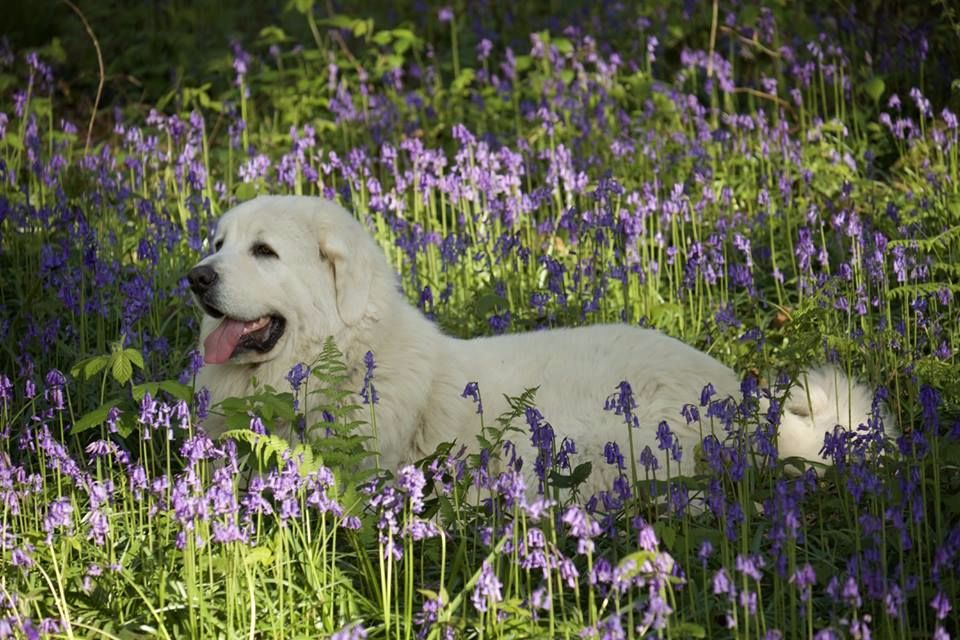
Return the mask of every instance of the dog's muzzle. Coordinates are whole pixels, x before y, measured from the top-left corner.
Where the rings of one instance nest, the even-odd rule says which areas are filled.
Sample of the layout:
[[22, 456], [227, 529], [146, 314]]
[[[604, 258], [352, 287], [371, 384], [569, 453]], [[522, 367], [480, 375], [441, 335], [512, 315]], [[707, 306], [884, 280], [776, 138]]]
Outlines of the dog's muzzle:
[[191, 290], [196, 300], [204, 310], [208, 314], [215, 318], [221, 318], [224, 314], [218, 309], [215, 298], [215, 286], [219, 280], [218, 272], [212, 267], [207, 265], [198, 265], [190, 270], [187, 275], [187, 279]]
[[253, 318], [243, 317], [230, 317], [220, 309], [215, 293], [219, 277], [215, 269], [207, 265], [198, 265], [188, 272], [187, 279], [196, 300], [207, 314], [216, 319], [221, 319], [220, 324], [209, 334], [204, 342], [204, 358], [207, 363], [220, 364], [238, 355], [249, 352], [264, 354], [272, 350], [285, 332], [286, 319], [280, 314], [267, 314]]
[[207, 265], [200, 265], [195, 267], [188, 272], [187, 277], [191, 290], [198, 296], [202, 296], [218, 281], [218, 275], [215, 269]]

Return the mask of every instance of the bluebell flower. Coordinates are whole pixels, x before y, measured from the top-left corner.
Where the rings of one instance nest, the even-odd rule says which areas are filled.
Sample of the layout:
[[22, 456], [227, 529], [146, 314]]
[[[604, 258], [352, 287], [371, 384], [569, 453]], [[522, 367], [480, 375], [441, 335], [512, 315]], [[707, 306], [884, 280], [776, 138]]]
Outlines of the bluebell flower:
[[938, 591], [930, 602], [930, 605], [934, 610], [937, 620], [945, 620], [952, 609], [949, 599], [943, 591]]
[[267, 435], [267, 431], [265, 426], [260, 416], [253, 414], [250, 415], [249, 429], [253, 432], [260, 435]]
[[502, 313], [493, 315], [489, 318], [489, 322], [492, 332], [496, 335], [500, 335], [506, 333], [509, 328], [512, 316], [508, 309]]
[[481, 612], [487, 612], [489, 604], [495, 604], [501, 602], [503, 598], [502, 593], [502, 583], [494, 572], [489, 561], [484, 560], [478, 579], [471, 596], [471, 601], [476, 609]]
[[578, 553], [583, 554], [591, 553], [594, 548], [593, 538], [597, 537], [602, 532], [599, 524], [591, 518], [589, 514], [581, 507], [575, 504], [569, 507], [564, 513], [561, 521], [568, 525], [571, 535], [578, 539]]
[[701, 562], [703, 568], [705, 568], [708, 560], [713, 555], [714, 549], [712, 543], [708, 540], [703, 540], [698, 548], [697, 555]]
[[371, 351], [367, 351], [364, 357], [365, 371], [363, 387], [360, 392], [364, 404], [377, 404], [379, 400], [379, 396], [373, 383], [373, 372], [376, 367], [373, 355]]
[[674, 438], [673, 434], [667, 422], [665, 421], [661, 421], [658, 426], [656, 432], [656, 438], [658, 442], [658, 448], [665, 451], [670, 450], [673, 444]]
[[476, 382], [469, 382], [465, 387], [460, 397], [466, 398], [471, 397], [477, 406], [476, 413], [483, 415], [483, 409], [482, 400], [478, 383]]
[[731, 598], [735, 597], [736, 589], [727, 572], [726, 568], [722, 567], [714, 574], [712, 581], [712, 591], [714, 595], [727, 595]]
[[700, 399], [700, 407], [706, 407], [711, 404], [711, 398], [716, 395], [716, 391], [712, 383], [708, 383], [708, 384], [704, 386], [701, 392]]
[[654, 472], [658, 470], [660, 466], [657, 458], [653, 453], [649, 446], [645, 446], [640, 455], [640, 461], [645, 470], [649, 472], [652, 471]]
[[297, 394], [301, 386], [310, 373], [310, 368], [303, 363], [298, 363], [286, 374], [286, 379], [291, 386], [294, 394]]
[[54, 531], [60, 528], [65, 528], [72, 531], [73, 523], [73, 515], [74, 508], [69, 498], [61, 497], [53, 501], [49, 504], [47, 514], [44, 519], [44, 530], [47, 534], [46, 541], [48, 545], [52, 543]]
[[638, 516], [632, 522], [634, 528], [637, 533], [637, 544], [640, 549], [648, 551], [657, 551], [659, 544], [656, 535], [652, 527], [643, 518]]
[[615, 414], [624, 416], [624, 422], [629, 426], [639, 428], [639, 421], [633, 412], [637, 405], [633, 394], [631, 385], [625, 380], [617, 384], [617, 393], [613, 394], [606, 399], [604, 407], [605, 410], [613, 410]]
[[922, 410], [924, 430], [928, 433], [938, 434], [939, 429], [939, 407], [941, 403], [941, 395], [938, 391], [927, 385], [921, 385], [919, 394], [919, 398]]
[[756, 581], [760, 581], [762, 577], [760, 570], [764, 567], [765, 563], [762, 556], [758, 555], [737, 555], [735, 561], [735, 567], [737, 571]]
[[604, 447], [604, 456], [607, 463], [616, 466], [618, 470], [623, 471], [625, 467], [624, 457], [620, 451], [619, 445], [615, 442], [608, 442]]
[[208, 389], [204, 387], [197, 391], [194, 397], [194, 399], [196, 406], [196, 415], [198, 420], [203, 420], [207, 418], [210, 401], [210, 393]]
[[413, 465], [407, 465], [397, 471], [396, 483], [397, 489], [406, 495], [410, 505], [411, 512], [418, 515], [423, 509], [424, 504], [423, 502], [424, 496], [423, 491], [426, 485], [426, 479], [422, 471]]
[[341, 629], [330, 636], [330, 640], [365, 640], [367, 637], [367, 632], [359, 621], [355, 623], [348, 623]]

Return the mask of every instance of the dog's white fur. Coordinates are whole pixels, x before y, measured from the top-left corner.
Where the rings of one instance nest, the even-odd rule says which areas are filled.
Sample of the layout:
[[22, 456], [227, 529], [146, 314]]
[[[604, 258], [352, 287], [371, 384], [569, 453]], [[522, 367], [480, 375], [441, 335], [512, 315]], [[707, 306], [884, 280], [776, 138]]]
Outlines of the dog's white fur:
[[[696, 424], [688, 427], [680, 412], [684, 404], [696, 403], [705, 384], [712, 383], [720, 396], [739, 396], [739, 380], [733, 371], [711, 357], [658, 331], [622, 325], [603, 325], [462, 340], [444, 335], [402, 296], [397, 277], [374, 240], [351, 214], [333, 202], [311, 197], [263, 196], [236, 206], [219, 220], [216, 238], [223, 248], [200, 262], [218, 273], [217, 307], [231, 317], [250, 320], [267, 314], [281, 314], [287, 321], [285, 334], [269, 354], [241, 354], [223, 364], [206, 364], [198, 374], [198, 384], [208, 387], [213, 402], [253, 392], [251, 379], [287, 390], [286, 375], [296, 363], [313, 361], [330, 335], [345, 355], [357, 391], [362, 386], [364, 353], [371, 350], [376, 360], [375, 385], [380, 397], [376, 410], [382, 466], [393, 469], [432, 453], [438, 443], [454, 440], [475, 448], [480, 424], [473, 401], [461, 397], [466, 382], [479, 382], [487, 425], [507, 408], [504, 395], [518, 396], [525, 388], [539, 387], [535, 403], [558, 436], [573, 438], [578, 451], [575, 461], [592, 460], [594, 471], [587, 490], [607, 488], [615, 473], [602, 459], [605, 443], [616, 440], [627, 457], [627, 431], [622, 417], [602, 407], [622, 379], [632, 384], [640, 428], [633, 431], [637, 454], [647, 445], [657, 454], [656, 427], [666, 419], [684, 448], [680, 472], [693, 472], [694, 447], [701, 437]], [[818, 460], [825, 433], [838, 424], [855, 427], [866, 420], [871, 403], [871, 392], [830, 367], [807, 372], [807, 390], [795, 387], [785, 408], [779, 435], [780, 455]], [[527, 439], [515, 433], [513, 437], [530, 470], [535, 454]], [[279, 257], [260, 259], [250, 252], [256, 242], [268, 243]], [[206, 314], [202, 322], [200, 345], [220, 321]]]

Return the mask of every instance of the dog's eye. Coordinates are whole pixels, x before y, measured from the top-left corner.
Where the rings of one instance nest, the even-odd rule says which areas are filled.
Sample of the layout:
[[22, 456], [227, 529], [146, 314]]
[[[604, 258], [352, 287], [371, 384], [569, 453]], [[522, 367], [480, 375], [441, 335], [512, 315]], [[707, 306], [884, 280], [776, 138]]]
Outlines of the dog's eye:
[[264, 243], [255, 243], [251, 249], [251, 253], [256, 257], [264, 257], [277, 258], [278, 254], [268, 245]]
[[214, 245], [215, 251], [219, 251], [222, 248], [223, 244], [223, 239], [219, 239], [218, 241], [217, 239]]

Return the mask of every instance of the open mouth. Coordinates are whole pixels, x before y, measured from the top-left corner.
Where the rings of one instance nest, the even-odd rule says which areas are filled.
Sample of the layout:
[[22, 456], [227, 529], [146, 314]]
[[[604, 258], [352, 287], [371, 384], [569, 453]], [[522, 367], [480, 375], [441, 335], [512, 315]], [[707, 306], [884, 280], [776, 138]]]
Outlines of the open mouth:
[[209, 364], [221, 364], [238, 355], [249, 352], [266, 353], [273, 349], [285, 331], [285, 319], [278, 315], [265, 315], [253, 320], [242, 320], [228, 317], [220, 312], [216, 317], [223, 317], [222, 321], [208, 336], [204, 342], [204, 361]]

